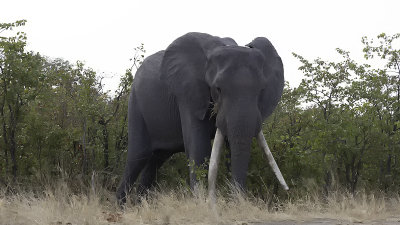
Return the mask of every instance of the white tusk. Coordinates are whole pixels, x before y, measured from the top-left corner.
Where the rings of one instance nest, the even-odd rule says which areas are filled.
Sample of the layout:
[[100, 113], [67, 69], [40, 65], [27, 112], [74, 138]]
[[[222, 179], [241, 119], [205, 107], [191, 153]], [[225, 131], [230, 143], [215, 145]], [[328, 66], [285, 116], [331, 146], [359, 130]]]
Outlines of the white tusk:
[[213, 144], [212, 149], [210, 160], [208, 176], [208, 182], [209, 198], [213, 207], [215, 206], [216, 198], [216, 193], [215, 188], [216, 190], [216, 184], [218, 168], [218, 164], [222, 147], [224, 142], [224, 138], [220, 130], [217, 128]]
[[289, 189], [283, 177], [277, 164], [276, 163], [268, 146], [262, 131], [260, 131], [257, 137], [257, 140], [259, 145], [264, 151], [268, 159], [269, 164], [271, 167], [277, 178], [282, 186], [284, 190], [289, 190]]

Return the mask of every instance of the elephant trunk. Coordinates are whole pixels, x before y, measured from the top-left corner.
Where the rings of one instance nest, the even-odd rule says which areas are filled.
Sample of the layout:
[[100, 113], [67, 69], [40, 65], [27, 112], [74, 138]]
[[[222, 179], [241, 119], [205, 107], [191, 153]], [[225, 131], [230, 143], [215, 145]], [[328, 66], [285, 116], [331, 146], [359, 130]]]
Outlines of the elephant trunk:
[[250, 155], [252, 139], [261, 129], [261, 115], [257, 109], [250, 110], [252, 105], [245, 108], [246, 110], [241, 109], [233, 110], [236, 114], [229, 115], [227, 118], [227, 137], [229, 142], [231, 154], [231, 162], [232, 176], [233, 182], [239, 189], [244, 189], [246, 185], [247, 172]]
[[246, 181], [247, 175], [248, 165], [250, 157], [250, 152], [252, 139], [251, 137], [245, 138], [236, 139], [232, 137], [228, 137], [231, 153], [231, 159], [232, 175], [233, 183], [240, 189], [245, 189], [246, 185]]

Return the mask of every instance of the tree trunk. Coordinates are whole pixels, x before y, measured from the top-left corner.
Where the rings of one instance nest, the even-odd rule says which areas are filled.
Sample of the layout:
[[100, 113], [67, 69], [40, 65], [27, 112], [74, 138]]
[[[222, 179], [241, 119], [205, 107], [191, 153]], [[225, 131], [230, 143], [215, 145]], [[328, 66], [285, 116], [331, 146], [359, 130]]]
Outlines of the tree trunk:
[[390, 154], [388, 154], [387, 162], [386, 175], [390, 175], [391, 173], [391, 163], [392, 155]]
[[8, 106], [9, 110], [10, 116], [9, 114], [10, 120], [9, 136], [10, 144], [10, 152], [12, 163], [12, 174], [14, 183], [16, 181], [17, 173], [17, 169], [16, 150], [16, 139], [15, 139], [17, 123], [18, 107], [19, 106], [15, 107], [15, 111], [13, 110], [11, 105], [9, 103]]
[[15, 132], [15, 128], [13, 123], [10, 134], [10, 150], [12, 162], [12, 174], [14, 183], [16, 181], [17, 173], [17, 169], [16, 152], [16, 147]]
[[103, 146], [104, 164], [104, 168], [105, 170], [109, 170], [109, 132], [108, 134], [107, 124], [103, 124], [103, 131], [102, 129], [103, 137]]
[[332, 177], [327, 165], [326, 164], [326, 159], [325, 161], [326, 154], [324, 151], [322, 154], [322, 167], [324, 171], [324, 181], [323, 188], [325, 197], [327, 197], [329, 195], [329, 191], [330, 191]]
[[[5, 154], [5, 167], [4, 171], [6, 176], [9, 168], [8, 154], [9, 148], [9, 147], [7, 131], [6, 120], [4, 113], [5, 99], [5, 92], [3, 96], [3, 101], [1, 106], [0, 107], [0, 115], [2, 120], [2, 124], [3, 134], [2, 134], [5, 146], [4, 150]], [[6, 88], [5, 86], [4, 88]]]
[[125, 134], [125, 129], [127, 122], [128, 115], [129, 114], [125, 113], [123, 125], [120, 133], [119, 134], [118, 138], [115, 145], [116, 158], [115, 162], [115, 166], [113, 169], [113, 171], [117, 171], [118, 168], [119, 170], [119, 165], [121, 165], [121, 156], [123, 152], [122, 149], [126, 146], [127, 142], [125, 139], [127, 139], [127, 138]]
[[40, 180], [43, 181], [42, 165], [41, 155], [42, 151], [41, 139], [40, 141], [39, 139], [38, 154], [39, 166]]
[[2, 125], [3, 131], [3, 138], [5, 146], [4, 150], [5, 154], [5, 175], [7, 175], [7, 172], [9, 168], [8, 154], [9, 148], [8, 137], [7, 132], [5, 119], [3, 111], [3, 108], [1, 114], [2, 118], [3, 126]]
[[88, 166], [88, 161], [86, 145], [86, 118], [84, 119], [83, 130], [82, 144], [83, 152], [83, 159], [82, 172], [85, 176], [87, 174]]

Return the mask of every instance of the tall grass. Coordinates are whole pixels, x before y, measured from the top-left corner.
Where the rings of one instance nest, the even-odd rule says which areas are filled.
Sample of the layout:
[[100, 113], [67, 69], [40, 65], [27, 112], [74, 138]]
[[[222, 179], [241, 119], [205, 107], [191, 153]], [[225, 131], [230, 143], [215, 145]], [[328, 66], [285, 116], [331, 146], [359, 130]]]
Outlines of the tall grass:
[[120, 209], [116, 204], [114, 194], [97, 186], [88, 188], [81, 194], [75, 193], [64, 181], [56, 185], [50, 185], [42, 192], [22, 191], [13, 194], [7, 193], [4, 188], [0, 191], [0, 224], [52, 224], [56, 225], [65, 224], [194, 224], [231, 224], [286, 220], [310, 220], [316, 218], [326, 218], [357, 222], [380, 219], [393, 216], [400, 215], [400, 199], [398, 195], [388, 197], [381, 193], [376, 194], [361, 192], [355, 195], [340, 191], [331, 192], [329, 196], [321, 196], [318, 191], [311, 191], [307, 193], [288, 193], [288, 198], [281, 201], [272, 195], [263, 200], [249, 195], [245, 195], [233, 187], [229, 188], [229, 191], [219, 195], [216, 210], [211, 209], [207, 200], [207, 190], [200, 185], [194, 192], [184, 187], [180, 187], [174, 190], [159, 189], [150, 193], [147, 198], [142, 198], [140, 202], [135, 204], [129, 201], [124, 209]]

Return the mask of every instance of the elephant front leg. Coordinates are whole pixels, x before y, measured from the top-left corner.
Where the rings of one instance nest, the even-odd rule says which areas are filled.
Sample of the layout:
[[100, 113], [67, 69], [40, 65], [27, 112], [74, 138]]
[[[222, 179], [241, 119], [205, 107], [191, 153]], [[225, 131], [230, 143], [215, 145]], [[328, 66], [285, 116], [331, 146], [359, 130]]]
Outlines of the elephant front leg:
[[203, 120], [199, 119], [183, 107], [180, 107], [180, 112], [184, 143], [185, 151], [189, 161], [190, 183], [192, 191], [198, 183], [199, 179], [196, 175], [196, 170], [200, 167], [204, 165], [206, 159], [209, 159], [211, 152], [211, 147], [210, 128], [211, 124], [207, 117]]

